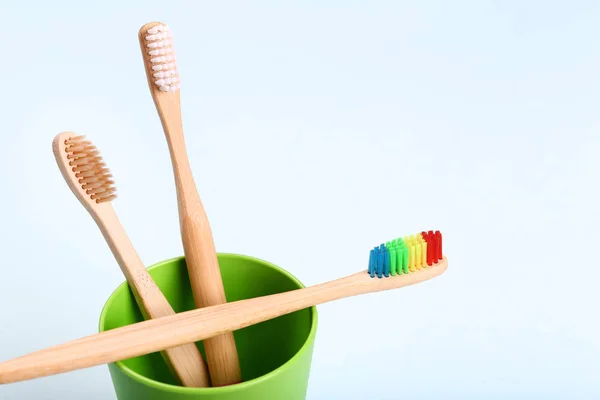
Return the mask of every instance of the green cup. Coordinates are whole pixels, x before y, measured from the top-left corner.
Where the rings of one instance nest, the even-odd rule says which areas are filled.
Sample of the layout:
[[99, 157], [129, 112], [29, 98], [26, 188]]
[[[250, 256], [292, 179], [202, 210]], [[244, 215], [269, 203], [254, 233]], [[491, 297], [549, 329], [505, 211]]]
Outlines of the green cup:
[[[317, 310], [312, 307], [238, 330], [234, 334], [240, 360], [243, 382], [226, 387], [192, 388], [178, 386], [159, 352], [118, 362], [108, 365], [118, 400], [189, 400], [196, 399], [226, 400], [305, 399], [306, 395], [317, 325]], [[273, 264], [251, 257], [232, 254], [217, 254], [228, 302], [288, 291], [304, 287], [294, 276]], [[177, 313], [195, 308], [184, 256], [155, 264], [147, 269]], [[102, 311], [99, 328], [101, 332], [135, 323], [143, 320], [132, 294], [127, 284], [123, 282], [109, 298]], [[202, 344], [198, 343], [199, 350], [205, 355]]]

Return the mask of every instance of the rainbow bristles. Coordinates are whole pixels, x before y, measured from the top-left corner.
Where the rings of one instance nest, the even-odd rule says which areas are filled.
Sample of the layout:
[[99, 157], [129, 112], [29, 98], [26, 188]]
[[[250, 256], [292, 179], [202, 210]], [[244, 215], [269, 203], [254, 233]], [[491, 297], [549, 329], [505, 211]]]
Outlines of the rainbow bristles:
[[440, 231], [429, 231], [415, 234], [392, 240], [373, 249], [370, 252], [368, 272], [371, 277], [377, 276], [379, 278], [406, 274], [435, 265], [443, 258], [442, 247], [442, 236]]

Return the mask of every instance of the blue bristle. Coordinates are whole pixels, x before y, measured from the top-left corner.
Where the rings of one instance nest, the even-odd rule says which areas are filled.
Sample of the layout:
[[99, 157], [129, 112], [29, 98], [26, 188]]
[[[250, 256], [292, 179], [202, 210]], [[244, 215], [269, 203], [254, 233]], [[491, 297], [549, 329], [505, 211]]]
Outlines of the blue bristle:
[[384, 277], [389, 277], [390, 273], [390, 254], [388, 249], [385, 245], [383, 250], [384, 254], [384, 267], [383, 274], [386, 276]]
[[374, 249], [373, 248], [370, 252], [368, 271], [368, 272], [372, 278], [375, 276], [376, 264], [376, 250]]
[[379, 278], [382, 278], [383, 274], [384, 255], [383, 252], [382, 248], [380, 247], [377, 251], [377, 274]]
[[[381, 258], [380, 265], [380, 269], [378, 275], [379, 278], [382, 278], [386, 273], [386, 256], [387, 250], [384, 244], [379, 245], [379, 257]], [[389, 267], [388, 269], [388, 275], [389, 273]]]

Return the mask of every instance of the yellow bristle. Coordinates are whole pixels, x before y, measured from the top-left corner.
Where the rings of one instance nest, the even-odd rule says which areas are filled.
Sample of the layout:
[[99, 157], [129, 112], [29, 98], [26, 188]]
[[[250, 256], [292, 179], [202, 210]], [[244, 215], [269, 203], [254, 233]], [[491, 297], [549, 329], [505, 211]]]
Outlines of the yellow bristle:
[[417, 237], [417, 245], [419, 248], [420, 257], [418, 259], [418, 266], [419, 264], [421, 268], [426, 268], [427, 266], [427, 252], [426, 243], [421, 233], [420, 233], [416, 235]]
[[415, 251], [415, 268], [418, 270], [422, 269], [421, 268], [421, 246], [419, 241], [418, 238], [416, 238], [414, 243]]
[[414, 236], [411, 235], [404, 238], [407, 244], [407, 246], [409, 250], [409, 269], [412, 273], [416, 271], [416, 251], [415, 247]]

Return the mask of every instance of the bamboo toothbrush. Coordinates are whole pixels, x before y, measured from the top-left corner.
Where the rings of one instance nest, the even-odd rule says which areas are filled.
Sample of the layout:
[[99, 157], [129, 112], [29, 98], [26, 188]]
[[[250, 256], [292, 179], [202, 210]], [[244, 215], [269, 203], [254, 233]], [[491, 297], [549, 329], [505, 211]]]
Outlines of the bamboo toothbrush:
[[[145, 268], [117, 217], [111, 202], [115, 197], [116, 189], [110, 175], [95, 146], [83, 136], [78, 136], [71, 132], [62, 132], [53, 139], [53, 152], [60, 170], [71, 190], [91, 215], [99, 227], [122, 270], [145, 319], [175, 315], [174, 311]], [[196, 345], [190, 341], [165, 350], [162, 354], [171, 370], [184, 386], [197, 387], [209, 387], [207, 367]]]
[[[186, 151], [183, 132], [180, 102], [180, 82], [172, 40], [171, 32], [167, 26], [159, 22], [145, 24], [139, 31], [139, 39], [150, 91], [164, 130], [169, 147], [176, 186], [181, 233], [185, 257], [196, 307], [199, 308], [226, 303], [226, 299], [211, 229], [203, 206], [196, 188]], [[223, 386], [241, 382], [241, 374], [237, 350], [233, 334], [229, 332], [203, 341], [211, 380], [213, 386]]]
[[33, 379], [131, 358], [190, 342], [204, 340], [316, 305], [347, 297], [409, 286], [437, 277], [446, 271], [448, 264], [446, 257], [442, 257], [442, 239], [440, 233], [430, 231], [389, 242], [376, 248], [371, 251], [368, 270], [339, 279], [310, 287], [188, 311], [103, 332], [32, 353], [0, 364], [0, 384], [4, 384]]

